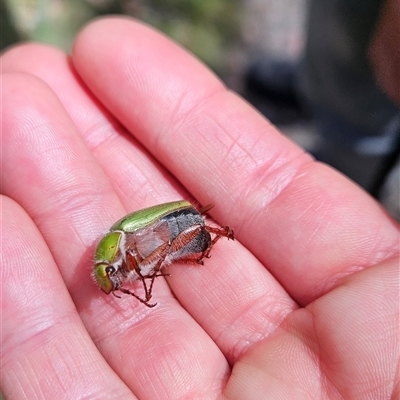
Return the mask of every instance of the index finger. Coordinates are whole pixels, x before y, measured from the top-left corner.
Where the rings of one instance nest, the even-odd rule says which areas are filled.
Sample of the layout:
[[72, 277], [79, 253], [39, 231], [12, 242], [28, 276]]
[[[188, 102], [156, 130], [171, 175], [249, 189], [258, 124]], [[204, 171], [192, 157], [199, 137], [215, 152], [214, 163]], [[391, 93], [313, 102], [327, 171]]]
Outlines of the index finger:
[[334, 287], [339, 278], [393, 256], [398, 250], [398, 227], [373, 199], [334, 170], [315, 162], [299, 148], [284, 137], [269, 123], [242, 100], [224, 88], [220, 82], [199, 63], [169, 41], [144, 26], [125, 20], [107, 19], [91, 24], [78, 37], [73, 54], [73, 63], [86, 83], [97, 96], [128, 129], [159, 160], [201, 201], [216, 199], [216, 212], [224, 221], [235, 229], [236, 236], [257, 256], [300, 304], [306, 304]]

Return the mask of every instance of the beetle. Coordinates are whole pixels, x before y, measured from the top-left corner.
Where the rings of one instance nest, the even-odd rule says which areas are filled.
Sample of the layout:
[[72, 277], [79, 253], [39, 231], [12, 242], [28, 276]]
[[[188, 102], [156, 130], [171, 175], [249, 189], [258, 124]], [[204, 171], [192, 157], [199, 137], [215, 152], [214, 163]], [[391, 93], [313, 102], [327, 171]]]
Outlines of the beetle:
[[[101, 239], [95, 249], [93, 277], [105, 294], [112, 294], [117, 297], [116, 291], [133, 296], [142, 303], [149, 307], [154, 307], [157, 303], [149, 303], [152, 296], [153, 283], [156, 277], [169, 275], [161, 272], [161, 268], [175, 261], [181, 260], [203, 265], [203, 259], [208, 258], [211, 250], [215, 243], [222, 237], [234, 240], [234, 231], [227, 226], [217, 227], [206, 225], [204, 215], [215, 205], [209, 204], [198, 211], [189, 201], [181, 200], [149, 207], [129, 214], [117, 221]], [[146, 295], [142, 298], [122, 285], [136, 280], [141, 280]]]

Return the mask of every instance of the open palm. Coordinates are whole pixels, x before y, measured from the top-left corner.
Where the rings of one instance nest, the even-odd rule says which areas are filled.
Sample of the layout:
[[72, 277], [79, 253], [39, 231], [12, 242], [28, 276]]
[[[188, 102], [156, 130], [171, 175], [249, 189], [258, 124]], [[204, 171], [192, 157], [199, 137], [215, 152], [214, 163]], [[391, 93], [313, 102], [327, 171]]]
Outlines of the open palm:
[[[211, 72], [168, 39], [138, 23], [125, 18], [108, 18], [92, 23], [78, 35], [71, 59], [57, 49], [34, 44], [19, 46], [3, 55], [2, 168], [2, 332], [1, 339], [2, 389], [8, 399], [100, 398], [186, 399], [203, 398], [253, 399], [390, 398], [398, 394], [399, 316], [399, 228], [372, 198], [329, 167], [318, 163], [287, 139], [235, 94], [229, 92]], [[94, 248], [100, 236], [120, 217], [137, 209], [182, 198], [198, 200], [202, 205], [215, 202], [211, 215], [219, 223], [234, 228], [236, 241], [220, 240], [203, 266], [176, 264], [169, 267], [170, 278], [157, 278], [153, 290], [154, 308], [145, 307], [131, 296], [115, 297], [104, 295], [91, 279]]]

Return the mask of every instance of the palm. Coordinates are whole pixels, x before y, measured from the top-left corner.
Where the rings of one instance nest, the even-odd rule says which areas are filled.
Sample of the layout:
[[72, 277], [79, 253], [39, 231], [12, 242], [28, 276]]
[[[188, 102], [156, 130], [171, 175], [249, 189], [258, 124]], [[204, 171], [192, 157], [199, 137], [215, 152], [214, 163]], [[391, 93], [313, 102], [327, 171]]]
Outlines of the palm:
[[[395, 391], [398, 356], [398, 228], [371, 198], [329, 168], [316, 164], [240, 100], [226, 91], [214, 77], [182, 50], [148, 29], [127, 20], [108, 19], [91, 25], [79, 36], [72, 59], [80, 78], [74, 73], [64, 55], [53, 49], [32, 45], [14, 49], [3, 57], [4, 72], [27, 72], [47, 82], [54, 92], [32, 76], [16, 73], [3, 76], [3, 182], [3, 275], [2, 390], [11, 398], [101, 397], [106, 398], [214, 398], [223, 393], [229, 398], [389, 398]], [[90, 271], [95, 242], [121, 216], [139, 208], [181, 198], [190, 198], [189, 193], [204, 204], [216, 202], [212, 215], [219, 223], [233, 227], [237, 241], [220, 240], [203, 267], [176, 264], [168, 268], [171, 278], [156, 280], [152, 296], [159, 305], [151, 310], [127, 295], [120, 299], [104, 295], [91, 280]]]

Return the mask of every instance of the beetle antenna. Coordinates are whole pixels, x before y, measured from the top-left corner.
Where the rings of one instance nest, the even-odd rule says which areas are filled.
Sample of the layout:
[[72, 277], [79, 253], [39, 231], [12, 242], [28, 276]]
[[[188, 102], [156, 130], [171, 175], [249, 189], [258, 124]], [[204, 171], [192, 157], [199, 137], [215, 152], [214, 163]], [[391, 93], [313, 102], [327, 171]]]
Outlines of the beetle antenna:
[[205, 206], [204, 206], [199, 209], [198, 210], [199, 213], [203, 215], [208, 214], [206, 213], [216, 205], [214, 203], [210, 203]]

